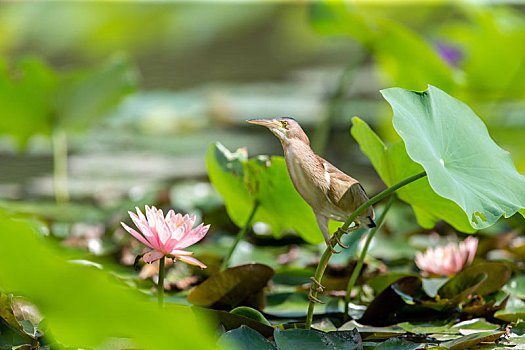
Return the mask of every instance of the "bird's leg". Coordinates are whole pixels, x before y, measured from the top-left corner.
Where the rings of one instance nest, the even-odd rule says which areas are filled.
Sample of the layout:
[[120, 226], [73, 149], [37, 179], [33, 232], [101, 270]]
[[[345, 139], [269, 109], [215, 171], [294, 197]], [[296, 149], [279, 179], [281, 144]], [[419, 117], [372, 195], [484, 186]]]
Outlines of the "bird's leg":
[[334, 248], [330, 234], [328, 226], [328, 218], [322, 215], [318, 214], [314, 211], [315, 216], [319, 227], [322, 233], [326, 243], [328, 247], [334, 255], [335, 254], [339, 254], [341, 252], [336, 251]]
[[314, 292], [320, 292], [324, 291], [324, 286], [312, 276], [310, 278], [312, 281], [313, 282], [310, 288], [309, 292], [308, 297], [311, 302], [323, 304], [323, 302], [314, 296], [313, 295]]

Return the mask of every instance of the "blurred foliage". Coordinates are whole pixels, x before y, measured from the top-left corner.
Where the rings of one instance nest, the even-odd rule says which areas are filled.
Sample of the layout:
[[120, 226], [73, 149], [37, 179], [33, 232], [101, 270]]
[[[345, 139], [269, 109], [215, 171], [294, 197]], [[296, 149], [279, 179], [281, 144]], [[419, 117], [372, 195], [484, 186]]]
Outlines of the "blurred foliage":
[[[155, 303], [120, 283], [106, 271], [97, 269], [91, 266], [81, 266], [68, 261], [71, 256], [62, 249], [58, 249], [48, 242], [36, 236], [27, 224], [11, 219], [4, 214], [0, 213], [0, 288], [4, 291], [16, 292], [29, 298], [36, 304], [49, 323], [53, 334], [62, 344], [95, 347], [108, 337], [118, 336], [132, 339], [136, 345], [154, 349], [169, 348], [176, 344], [181, 347], [212, 348], [204, 319], [197, 323], [189, 307], [179, 306], [172, 306], [167, 310], [158, 310]], [[184, 328], [172, 321], [184, 319]]]
[[74, 70], [63, 72], [55, 71], [37, 58], [29, 58], [19, 61], [13, 69], [9, 69], [6, 63], [2, 63], [0, 70], [0, 114], [6, 116], [0, 120], [0, 133], [14, 136], [20, 147], [24, 147], [30, 137], [36, 134], [50, 135], [56, 129], [71, 131], [84, 131], [91, 126], [119, 103], [121, 99], [132, 91], [136, 83], [137, 74], [125, 58], [114, 56], [101, 65], [92, 69]]

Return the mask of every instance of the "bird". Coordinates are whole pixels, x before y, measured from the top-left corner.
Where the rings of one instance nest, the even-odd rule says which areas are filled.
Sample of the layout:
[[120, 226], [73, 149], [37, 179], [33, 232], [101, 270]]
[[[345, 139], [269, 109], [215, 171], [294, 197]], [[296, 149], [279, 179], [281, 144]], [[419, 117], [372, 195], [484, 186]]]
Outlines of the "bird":
[[[362, 185], [357, 180], [346, 174], [324, 159], [314, 153], [310, 146], [309, 139], [299, 124], [294, 118], [280, 117], [272, 119], [251, 119], [246, 122], [263, 126], [269, 129], [280, 140], [283, 150], [287, 169], [293, 185], [298, 193], [313, 210], [318, 225], [322, 233], [326, 243], [333, 253], [338, 253], [334, 248], [333, 239], [342, 247], [346, 248], [335, 233], [331, 239], [328, 224], [329, 219], [342, 222], [346, 221], [351, 214], [369, 199]], [[347, 233], [362, 227], [371, 228], [375, 227], [373, 208], [370, 206], [355, 219], [355, 226], [343, 232]]]

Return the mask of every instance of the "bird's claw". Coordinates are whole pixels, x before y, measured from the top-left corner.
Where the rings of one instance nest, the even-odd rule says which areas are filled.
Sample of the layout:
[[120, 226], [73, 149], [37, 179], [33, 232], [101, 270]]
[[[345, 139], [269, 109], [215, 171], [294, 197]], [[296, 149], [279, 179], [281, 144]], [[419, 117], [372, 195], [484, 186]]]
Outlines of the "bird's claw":
[[324, 286], [315, 279], [315, 277], [310, 277], [313, 283], [311, 286], [309, 291], [308, 298], [311, 302], [315, 303], [324, 304], [324, 302], [323, 302], [313, 295], [314, 292], [320, 292], [324, 291]]
[[331, 237], [327, 244], [328, 248], [330, 249], [333, 254], [337, 254], [342, 253], [337, 251], [336, 251], [333, 245], [333, 238], [335, 235]]
[[337, 244], [343, 248], [343, 249], [347, 249], [349, 247], [345, 245], [344, 245], [341, 240], [338, 234], [340, 230], [344, 232], [343, 230], [339, 229], [338, 232], [337, 232], [332, 236], [331, 241], [335, 240]]

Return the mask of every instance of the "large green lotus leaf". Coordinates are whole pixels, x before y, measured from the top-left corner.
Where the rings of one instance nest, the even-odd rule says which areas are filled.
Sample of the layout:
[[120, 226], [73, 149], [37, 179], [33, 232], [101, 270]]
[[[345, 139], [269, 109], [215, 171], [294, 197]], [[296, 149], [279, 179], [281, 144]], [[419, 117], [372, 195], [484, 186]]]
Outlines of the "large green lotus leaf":
[[321, 243], [322, 235], [316, 223], [313, 212], [295, 190], [288, 175], [284, 159], [280, 157], [259, 157], [247, 160], [246, 150], [242, 150], [232, 153], [219, 143], [209, 146], [206, 158], [208, 173], [211, 182], [223, 198], [229, 216], [235, 224], [242, 227], [245, 223], [256, 201], [260, 203], [253, 221], [268, 222], [275, 237], [280, 237], [284, 229], [293, 229], [304, 239], [311, 243]]
[[[0, 134], [8, 134], [14, 136], [20, 147], [24, 147], [28, 139], [33, 135], [38, 133], [43, 134], [49, 134], [51, 130], [52, 113], [50, 107], [50, 98], [58, 82], [58, 78], [42, 61], [35, 59], [26, 59], [17, 63], [12, 75], [10, 71], [4, 63], [0, 61], [0, 116]], [[20, 76], [17, 80], [12, 76]]]
[[453, 200], [467, 213], [473, 228], [480, 229], [493, 225], [501, 216], [509, 217], [525, 206], [525, 177], [517, 172], [509, 153], [500, 148], [491, 138], [485, 125], [469, 107], [439, 89], [429, 85], [428, 91], [417, 92], [396, 88], [382, 90], [382, 94], [392, 107], [394, 114], [393, 121], [395, 129], [404, 140], [408, 155], [415, 161], [421, 164], [428, 174], [428, 180], [433, 190], [441, 196]]
[[70, 130], [81, 131], [89, 127], [95, 122], [118, 105], [122, 98], [133, 91], [137, 83], [138, 74], [128, 60], [120, 56], [114, 56], [99, 66], [87, 70], [75, 71], [65, 74], [57, 90], [54, 100], [54, 106], [58, 126]]
[[[391, 186], [424, 170], [422, 166], [412, 160], [408, 155], [404, 146], [403, 142], [397, 142], [387, 147], [365, 122], [354, 116], [351, 132], [363, 151], [368, 157], [376, 170], [386, 185]], [[474, 232], [465, 213], [456, 203], [440, 196], [434, 192], [426, 178], [422, 178], [402, 188], [397, 191], [398, 197], [412, 206], [416, 215], [419, 224], [425, 228], [432, 228], [439, 220], [444, 220], [459, 230], [465, 232]]]

